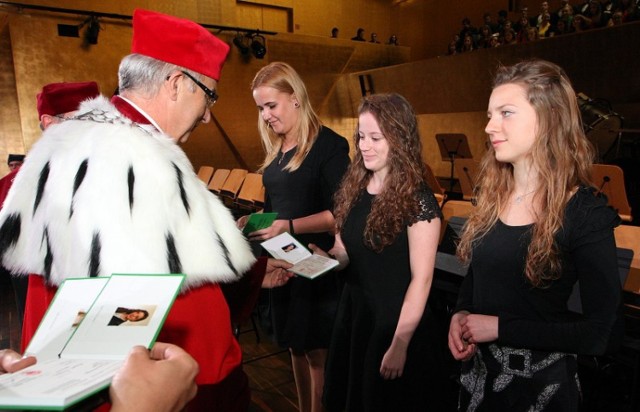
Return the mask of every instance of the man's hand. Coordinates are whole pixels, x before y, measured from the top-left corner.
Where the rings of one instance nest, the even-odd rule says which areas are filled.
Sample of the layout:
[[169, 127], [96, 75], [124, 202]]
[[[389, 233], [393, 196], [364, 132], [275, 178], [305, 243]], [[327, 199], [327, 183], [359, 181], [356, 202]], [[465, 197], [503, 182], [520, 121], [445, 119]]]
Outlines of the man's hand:
[[111, 384], [110, 393], [112, 404], [112, 412], [134, 411], [141, 412], [170, 412], [182, 410], [187, 403], [196, 396], [197, 389], [195, 378], [199, 370], [198, 364], [190, 355], [178, 346], [157, 342], [150, 351], [141, 346], [134, 347], [122, 367], [115, 376]]
[[279, 259], [268, 258], [265, 275], [262, 284], [262, 288], [272, 288], [282, 286], [288, 282], [290, 278], [295, 275], [287, 270], [294, 265], [290, 263]]

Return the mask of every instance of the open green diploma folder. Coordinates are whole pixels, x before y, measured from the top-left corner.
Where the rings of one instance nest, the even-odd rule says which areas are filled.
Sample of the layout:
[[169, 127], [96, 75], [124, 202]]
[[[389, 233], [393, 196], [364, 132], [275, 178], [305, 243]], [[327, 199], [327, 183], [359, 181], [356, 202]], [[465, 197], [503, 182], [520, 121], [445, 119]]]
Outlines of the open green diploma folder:
[[[149, 347], [153, 345], [184, 280], [184, 275], [127, 275], [115, 274], [110, 277], [67, 279], [60, 286], [25, 353], [37, 357], [36, 365], [11, 374], [0, 375], [0, 409], [23, 409], [62, 410], [106, 388], [134, 345]], [[128, 315], [126, 310], [137, 311], [135, 315]]]

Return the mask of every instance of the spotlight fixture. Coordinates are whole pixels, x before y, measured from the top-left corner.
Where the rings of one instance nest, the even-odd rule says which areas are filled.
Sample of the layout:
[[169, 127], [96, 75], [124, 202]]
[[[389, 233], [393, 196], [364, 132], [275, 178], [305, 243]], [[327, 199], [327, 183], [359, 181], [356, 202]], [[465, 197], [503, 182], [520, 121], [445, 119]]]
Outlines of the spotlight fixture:
[[98, 36], [101, 29], [98, 16], [94, 15], [91, 15], [78, 25], [72, 25], [58, 24], [58, 35], [68, 37], [80, 37], [80, 30], [86, 26], [86, 28], [82, 35], [82, 49], [88, 49], [90, 45], [95, 45], [98, 41]]
[[88, 25], [84, 35], [84, 39], [87, 44], [93, 45], [97, 44], [99, 32], [101, 29], [101, 27], [97, 16], [90, 16], [84, 23]]
[[242, 34], [238, 32], [234, 38], [233, 40], [233, 44], [237, 47], [242, 55], [248, 55], [249, 51], [249, 47], [248, 42], [249, 39], [248, 34]]
[[255, 58], [259, 59], [263, 59], [266, 54], [265, 38], [258, 32], [251, 37], [252, 38], [251, 47], [251, 51]]

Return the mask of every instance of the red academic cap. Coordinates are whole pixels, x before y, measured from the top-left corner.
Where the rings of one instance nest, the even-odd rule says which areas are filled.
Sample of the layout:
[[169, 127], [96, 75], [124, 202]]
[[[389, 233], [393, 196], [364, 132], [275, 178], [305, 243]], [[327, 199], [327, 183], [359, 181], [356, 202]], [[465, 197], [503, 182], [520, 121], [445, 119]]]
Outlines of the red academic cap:
[[73, 82], [53, 83], [45, 85], [42, 90], [37, 96], [37, 109], [39, 118], [45, 114], [53, 116], [77, 110], [82, 101], [93, 98], [99, 95], [99, 91], [97, 83], [93, 82]]
[[215, 79], [219, 80], [221, 71], [230, 47], [203, 27], [192, 21], [142, 9], [135, 9], [133, 16], [133, 30], [132, 53], [137, 53], [186, 68]]

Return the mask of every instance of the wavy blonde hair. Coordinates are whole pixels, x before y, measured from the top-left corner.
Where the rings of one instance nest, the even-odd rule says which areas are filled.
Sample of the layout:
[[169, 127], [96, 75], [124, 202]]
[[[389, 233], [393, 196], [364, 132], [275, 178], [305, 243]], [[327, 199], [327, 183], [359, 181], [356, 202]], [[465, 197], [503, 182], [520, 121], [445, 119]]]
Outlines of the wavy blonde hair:
[[[370, 112], [376, 120], [389, 146], [387, 162], [389, 168], [382, 191], [376, 196], [366, 223], [363, 239], [367, 247], [379, 253], [387, 246], [393, 243], [404, 228], [416, 222], [420, 211], [420, 206], [415, 195], [426, 185], [426, 168], [422, 158], [422, 146], [414, 110], [405, 98], [397, 94], [378, 94], [364, 98], [359, 108], [359, 115]], [[365, 168], [362, 154], [358, 148], [353, 161], [348, 169], [335, 196], [335, 207], [334, 214], [338, 230], [341, 229], [351, 209], [365, 189], [373, 173]], [[359, 148], [359, 135], [357, 127], [353, 137], [355, 147]]]
[[[592, 186], [590, 174], [594, 150], [583, 132], [580, 112], [575, 92], [564, 70], [551, 62], [540, 60], [529, 60], [507, 67], [499, 67], [494, 80], [493, 88], [506, 84], [518, 84], [525, 88], [528, 100], [536, 112], [538, 125], [536, 138], [529, 155], [538, 173], [539, 186], [534, 196], [535, 202], [542, 206], [535, 212], [531, 243], [528, 248], [525, 266], [525, 275], [534, 287], [543, 287], [550, 281], [560, 277], [561, 265], [558, 247], [555, 242], [555, 236], [562, 227], [565, 208], [574, 191], [579, 185]], [[496, 161], [494, 148], [490, 145], [481, 162], [478, 184], [476, 192], [477, 206], [467, 222], [458, 247], [458, 256], [465, 262], [470, 262], [474, 243], [481, 239], [497, 222], [500, 214], [506, 207], [514, 186], [513, 168], [511, 164]]]
[[[312, 108], [304, 82], [291, 66], [283, 62], [273, 62], [259, 70], [251, 84], [251, 91], [263, 86], [274, 88], [280, 92], [295, 96], [299, 106], [299, 112], [298, 121], [295, 127], [298, 148], [294, 156], [284, 169], [291, 172], [298, 169], [311, 149], [316, 139], [322, 124], [319, 118]], [[263, 171], [277, 156], [281, 148], [283, 140], [281, 136], [273, 131], [258, 112], [258, 127], [266, 154], [264, 162], [260, 166], [259, 172]]]

